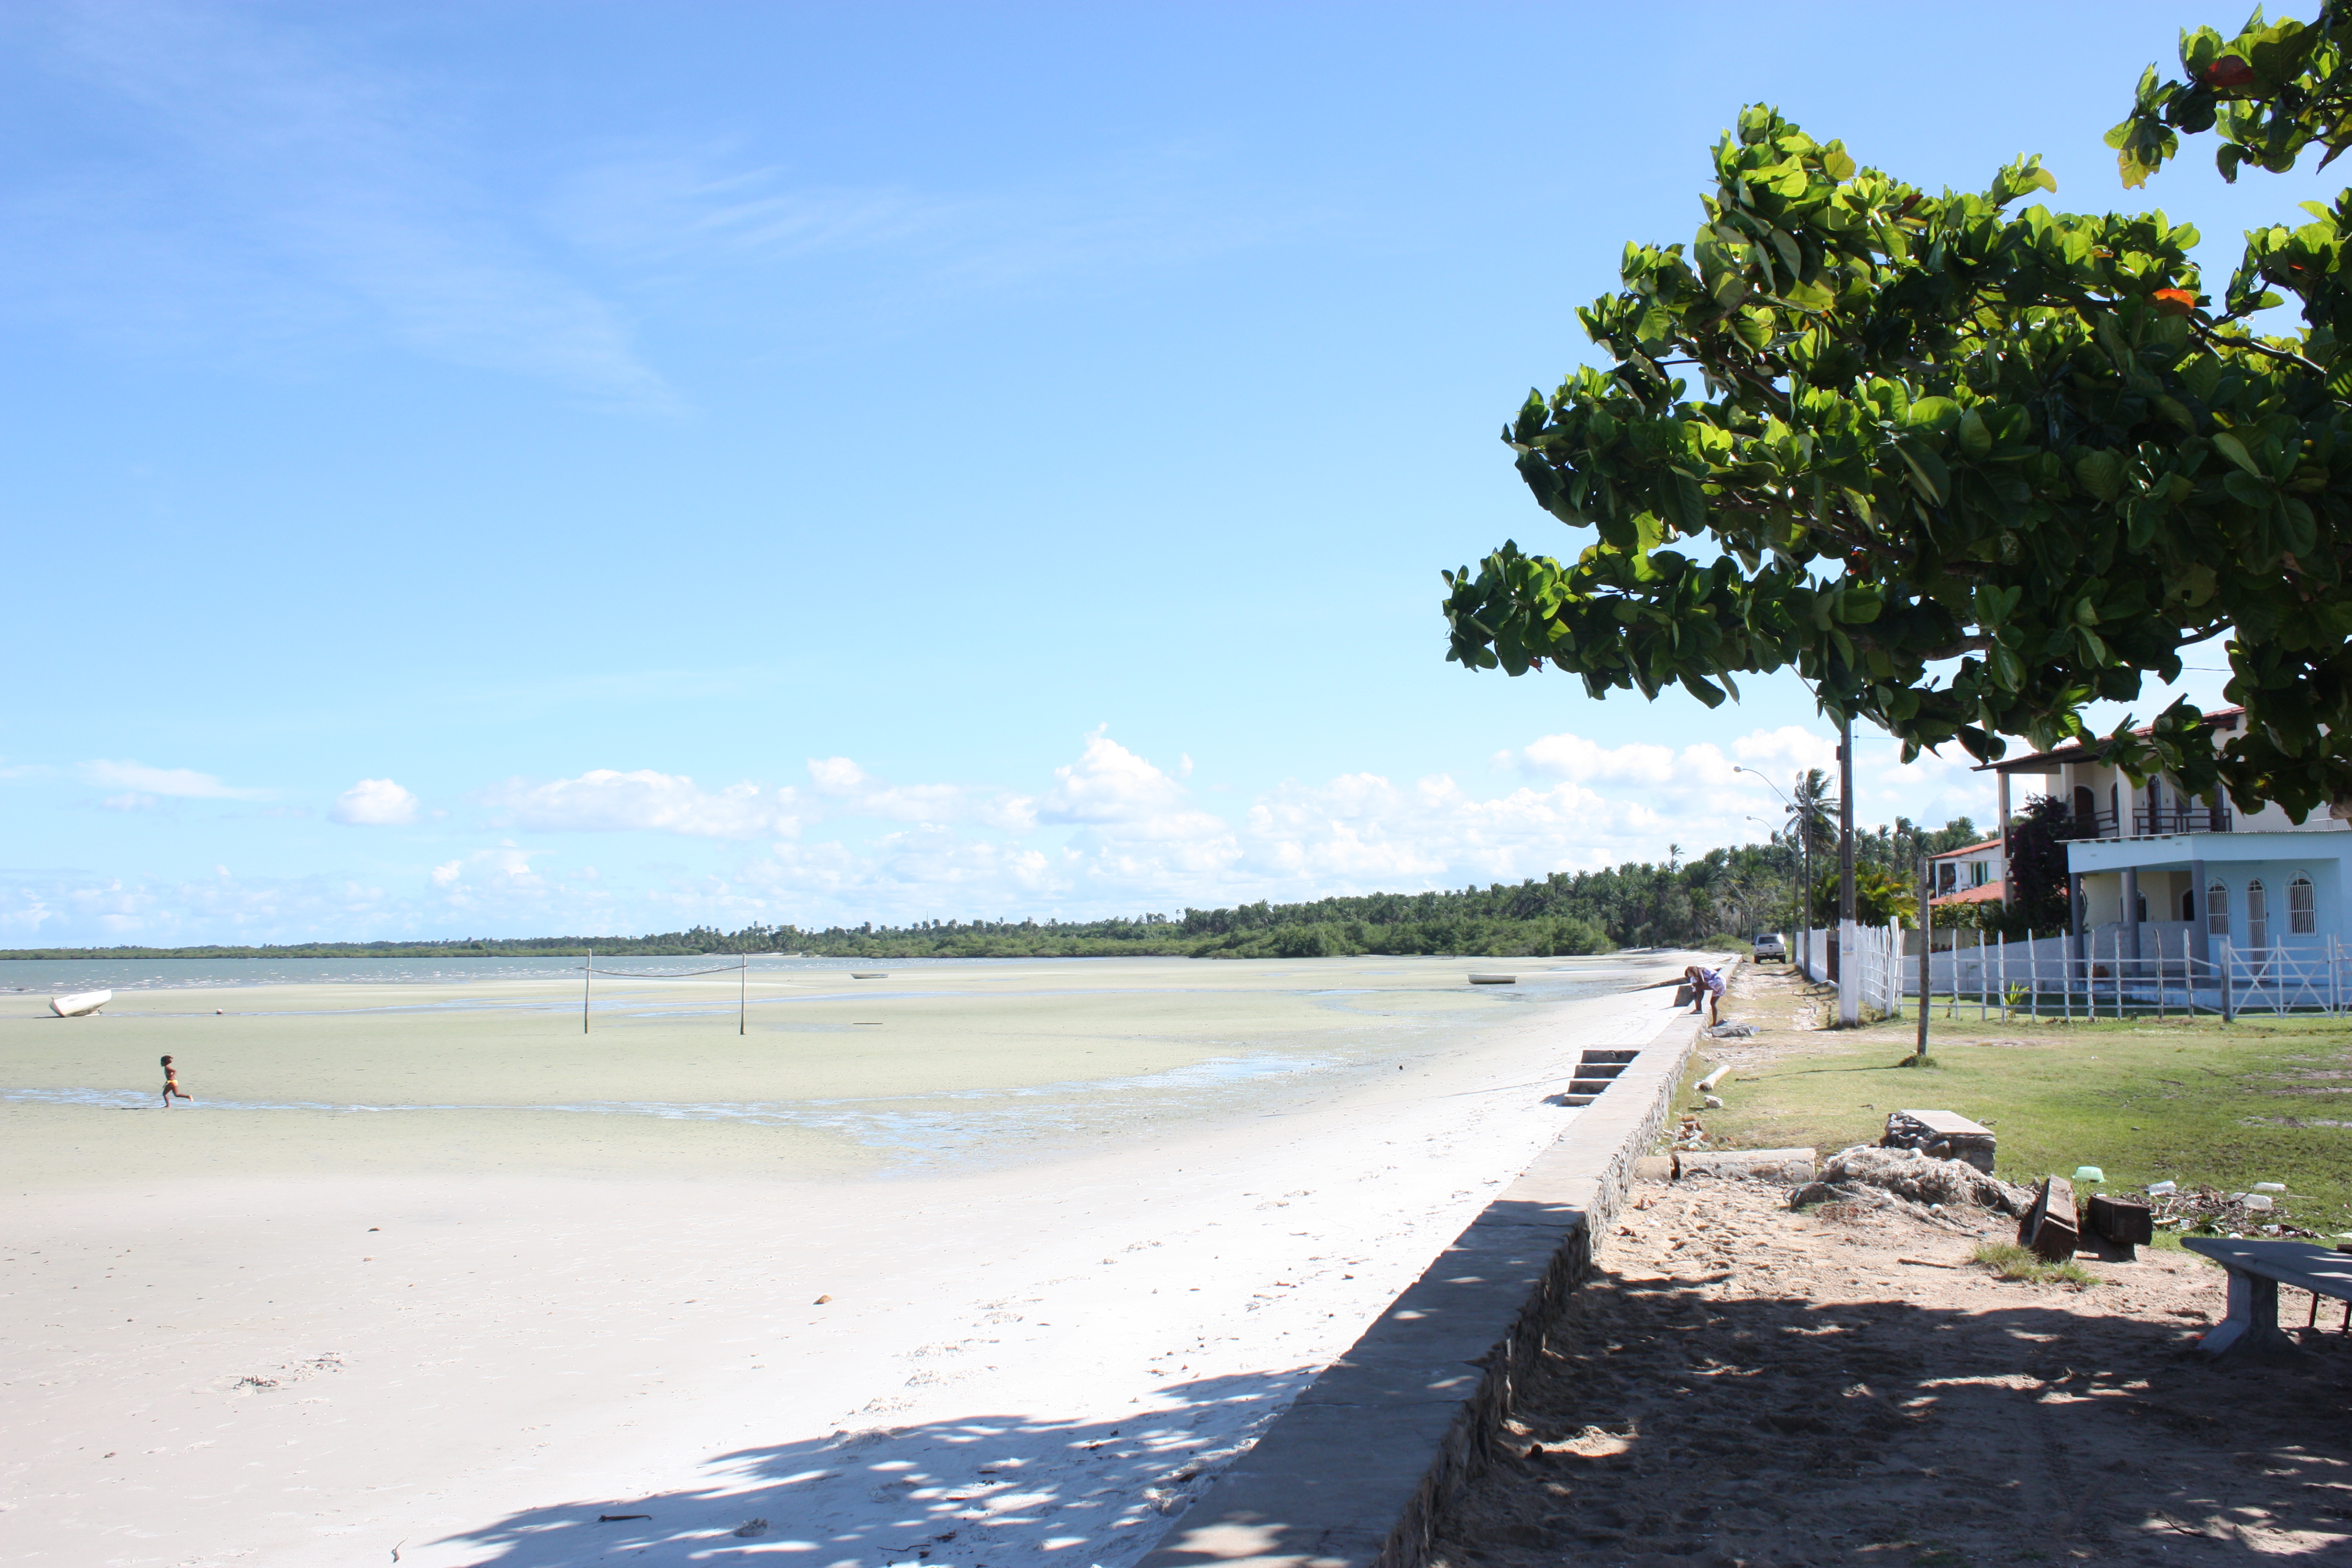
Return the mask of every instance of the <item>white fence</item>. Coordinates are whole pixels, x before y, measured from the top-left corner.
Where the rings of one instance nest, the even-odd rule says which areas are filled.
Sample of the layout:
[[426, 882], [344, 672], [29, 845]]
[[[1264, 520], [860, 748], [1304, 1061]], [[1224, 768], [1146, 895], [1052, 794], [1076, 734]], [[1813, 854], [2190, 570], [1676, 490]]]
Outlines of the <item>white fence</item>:
[[[2057, 934], [2014, 940], [1962, 931], [1960, 943], [1929, 955], [1929, 1002], [1950, 1016], [1973, 1008], [1979, 1018], [2017, 1016], [2085, 1019], [2177, 1013], [2322, 1013], [2333, 1016], [2352, 1012], [2352, 951], [2332, 935], [2309, 943], [2241, 950], [2216, 937], [2200, 958], [2189, 921], [2102, 926], [2081, 935]], [[1850, 994], [1861, 1014], [1891, 1015], [1919, 992], [1919, 934], [1893, 925], [1854, 927]], [[1832, 929], [1801, 933], [1791, 944], [1791, 960], [1816, 982], [1829, 982], [1838, 933]]]
[[[2186, 922], [2143, 922], [2135, 935], [2130, 926], [2106, 925], [2082, 934], [2012, 942], [2000, 939], [1931, 955], [1928, 994], [1951, 1016], [1972, 1006], [1980, 1018], [2016, 1014], [2072, 1019], [2180, 1013], [2316, 1012], [2337, 1016], [2352, 1007], [2352, 952], [2332, 935], [2310, 944], [2243, 950], [2214, 938], [2205, 957], [2196, 955], [2194, 930]], [[1906, 996], [1919, 993], [1916, 931], [1900, 984]]]

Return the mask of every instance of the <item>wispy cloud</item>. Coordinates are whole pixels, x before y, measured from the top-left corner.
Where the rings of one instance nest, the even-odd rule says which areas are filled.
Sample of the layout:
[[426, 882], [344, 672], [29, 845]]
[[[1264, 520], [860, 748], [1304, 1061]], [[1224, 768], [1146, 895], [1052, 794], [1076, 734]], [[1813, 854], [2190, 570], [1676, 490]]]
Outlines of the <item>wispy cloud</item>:
[[[579, 171], [544, 205], [547, 225], [649, 297], [721, 291], [732, 318], [794, 331], [885, 329], [950, 302], [1093, 283], [1126, 287], [1139, 276], [1286, 240], [1331, 223], [1331, 214], [1294, 192], [1260, 199], [1226, 158], [1189, 147], [1129, 150], [1071, 163], [1024, 184], [932, 190], [902, 184], [842, 185], [719, 146], [636, 153]], [[806, 289], [777, 289], [785, 279], [822, 280], [823, 309], [812, 309]], [[740, 307], [730, 283], [756, 289], [756, 300]]]
[[799, 829], [801, 816], [793, 789], [770, 789], [747, 782], [707, 792], [688, 776], [642, 770], [628, 772], [599, 768], [572, 778], [531, 784], [517, 779], [484, 791], [481, 798], [503, 826], [541, 831], [646, 831], [735, 839], [792, 835]]
[[133, 762], [95, 760], [80, 763], [75, 772], [85, 781], [99, 787], [123, 792], [102, 800], [100, 804], [116, 810], [151, 809], [165, 799], [264, 800], [273, 793], [265, 789], [232, 786], [212, 774], [184, 768], [159, 768]]
[[289, 352], [315, 351], [319, 339], [384, 338], [433, 359], [552, 380], [602, 400], [642, 408], [667, 405], [671, 394], [638, 356], [618, 311], [552, 258], [544, 241], [513, 218], [512, 205], [467, 173], [482, 162], [451, 116], [416, 84], [333, 54], [303, 32], [299, 17], [165, 5], [79, 5], [55, 17], [47, 57], [61, 79], [80, 83], [113, 134], [70, 166], [49, 166], [47, 181], [20, 179], [11, 228], [21, 236], [8, 259], [19, 298], [116, 333], [205, 347], [258, 336]]
[[415, 795], [394, 781], [388, 779], [362, 779], [339, 795], [330, 814], [333, 821], [352, 826], [404, 826], [415, 822], [420, 803]]

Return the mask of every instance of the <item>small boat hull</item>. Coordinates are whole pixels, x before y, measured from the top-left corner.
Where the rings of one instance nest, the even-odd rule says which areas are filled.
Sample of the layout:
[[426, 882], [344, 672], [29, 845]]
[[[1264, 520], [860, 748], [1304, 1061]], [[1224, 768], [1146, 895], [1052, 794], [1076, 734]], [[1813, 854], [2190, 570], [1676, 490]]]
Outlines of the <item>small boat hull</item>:
[[114, 994], [111, 990], [100, 990], [52, 997], [49, 1001], [50, 1009], [58, 1017], [89, 1016], [112, 1000]]
[[887, 972], [851, 972], [851, 978], [865, 980], [888, 978]]
[[1516, 974], [1472, 973], [1468, 977], [1472, 984], [1516, 984]]

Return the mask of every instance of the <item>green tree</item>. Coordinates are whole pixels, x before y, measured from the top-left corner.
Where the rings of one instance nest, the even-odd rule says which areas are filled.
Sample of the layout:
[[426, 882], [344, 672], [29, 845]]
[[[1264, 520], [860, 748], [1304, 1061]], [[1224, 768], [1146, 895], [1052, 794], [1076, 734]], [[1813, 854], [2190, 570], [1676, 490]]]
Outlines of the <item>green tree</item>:
[[[2143, 673], [2175, 679], [2183, 646], [2229, 632], [2230, 692], [2252, 721], [2217, 755], [2194, 709], [2178, 702], [2137, 738], [2128, 719], [2099, 744], [2120, 764], [2305, 812], [2352, 798], [2352, 602], [2344, 586], [2352, 531], [2352, 368], [2336, 349], [2351, 300], [2341, 269], [2352, 192], [2301, 226], [2257, 230], [2217, 304], [2187, 254], [2199, 237], [2160, 215], [2064, 215], [2022, 200], [2056, 184], [2032, 157], [1999, 170], [1984, 192], [1933, 194], [1872, 169], [1758, 106], [1715, 149], [1716, 188], [1692, 246], [1627, 246], [1619, 290], [1578, 313], [1610, 364], [1576, 370], [1549, 398], [1532, 393], [1503, 436], [1538, 503], [1591, 539], [1568, 562], [1504, 545], [1478, 567], [1446, 574], [1451, 659], [1517, 676], [1549, 666], [1580, 677], [1591, 695], [1681, 686], [1711, 705], [1737, 693], [1736, 676], [1795, 668], [1829, 712], [1879, 723], [1904, 742], [1906, 758], [1951, 741], [1988, 760], [2019, 736], [2039, 748], [2088, 739], [2084, 706], [2139, 696]], [[2219, 132], [2222, 167], [2284, 168], [2313, 141], [2335, 155], [2352, 137], [2347, 7], [2330, 0], [2318, 24], [2254, 22], [2234, 40], [2205, 30], [2181, 39], [2186, 82], [2144, 79], [2132, 115], [2112, 136], [2131, 184], [2160, 166], [2183, 133]], [[2258, 336], [2246, 319], [2292, 299], [2305, 324], [2291, 337]]]

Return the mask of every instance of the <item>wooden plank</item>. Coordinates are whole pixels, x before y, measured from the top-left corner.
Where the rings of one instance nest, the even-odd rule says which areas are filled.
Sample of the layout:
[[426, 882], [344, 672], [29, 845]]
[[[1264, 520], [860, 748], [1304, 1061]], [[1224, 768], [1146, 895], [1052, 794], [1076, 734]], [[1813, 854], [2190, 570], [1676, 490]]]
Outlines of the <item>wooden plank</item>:
[[2037, 1186], [2035, 1201], [2020, 1226], [2020, 1242], [2047, 1262], [2070, 1261], [2081, 1242], [2075, 1221], [2075, 1206], [2070, 1180], [2053, 1174]]

